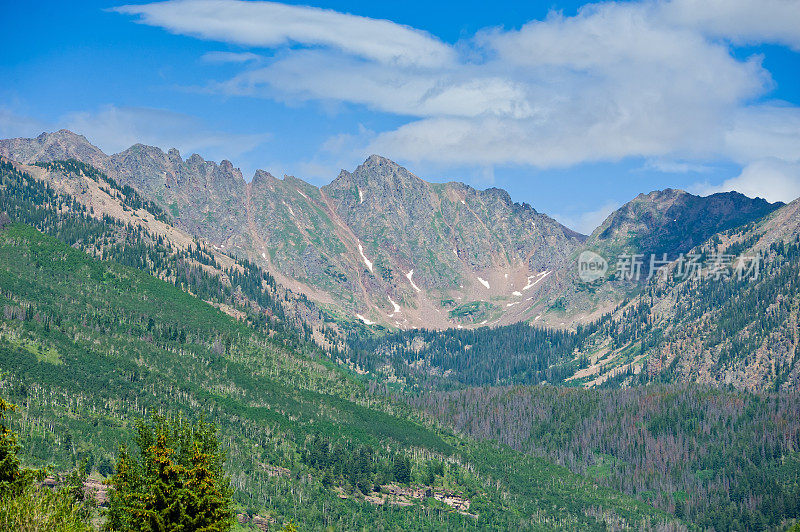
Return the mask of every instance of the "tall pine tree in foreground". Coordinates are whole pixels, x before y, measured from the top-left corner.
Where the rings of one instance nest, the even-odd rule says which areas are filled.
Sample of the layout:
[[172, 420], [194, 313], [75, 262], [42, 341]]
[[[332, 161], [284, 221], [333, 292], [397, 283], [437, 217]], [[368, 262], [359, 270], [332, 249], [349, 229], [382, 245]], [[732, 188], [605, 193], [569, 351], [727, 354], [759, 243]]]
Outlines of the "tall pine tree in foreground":
[[139, 453], [133, 453], [124, 447], [120, 449], [115, 472], [111, 479], [110, 503], [105, 526], [106, 530], [125, 531], [129, 530], [160, 532], [188, 530], [210, 532], [229, 531], [234, 521], [232, 506], [232, 488], [222, 469], [224, 457], [217, 440], [215, 427], [205, 422], [189, 423], [182, 419], [155, 415], [149, 422], [139, 421], [136, 440]]

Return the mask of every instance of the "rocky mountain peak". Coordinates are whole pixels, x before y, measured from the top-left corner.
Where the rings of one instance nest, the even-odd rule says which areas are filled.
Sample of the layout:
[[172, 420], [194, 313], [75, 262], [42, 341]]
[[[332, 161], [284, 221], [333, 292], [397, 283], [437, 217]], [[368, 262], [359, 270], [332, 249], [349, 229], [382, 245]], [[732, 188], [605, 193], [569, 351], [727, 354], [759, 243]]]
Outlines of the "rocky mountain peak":
[[350, 191], [358, 188], [362, 193], [371, 189], [397, 190], [410, 182], [415, 181], [417, 186], [424, 185], [424, 181], [390, 159], [377, 155], [371, 155], [352, 172], [342, 169], [337, 177], [322, 189], [336, 195], [336, 191]]
[[409, 186], [420, 186], [425, 182], [405, 168], [387, 158], [377, 155], [371, 155], [365, 162], [358, 166], [351, 175], [356, 183], [371, 187], [382, 187], [390, 186], [399, 187], [404, 185]]
[[[137, 143], [117, 154], [115, 156], [125, 155], [142, 156], [161, 159], [166, 155], [160, 148], [148, 145]], [[176, 157], [180, 158], [179, 152]]]
[[648, 193], [641, 193], [636, 196], [635, 200], [644, 199], [648, 199], [654, 201], [669, 199], [674, 199], [674, 198], [688, 194], [687, 192], [679, 189], [667, 188], [660, 190], [655, 190]]
[[107, 157], [100, 149], [93, 145], [83, 136], [66, 129], [62, 129], [51, 133], [43, 133], [35, 138], [19, 138], [0, 140], [0, 154], [23, 163], [43, 162], [48, 161], [74, 158], [104, 169]]
[[277, 181], [277, 178], [273, 176], [270, 172], [261, 169], [257, 169], [250, 184], [254, 187], [258, 187], [271, 182]]
[[43, 132], [35, 139], [41, 142], [48, 142], [52, 143], [59, 142], [63, 142], [75, 144], [90, 144], [88, 140], [85, 136], [75, 133], [67, 129], [61, 129], [51, 133]]
[[401, 168], [398, 164], [391, 160], [385, 157], [375, 154], [371, 154], [365, 161], [361, 166], [371, 168], [373, 168], [385, 166], [395, 168]]
[[509, 193], [501, 188], [491, 187], [482, 192], [485, 196], [491, 198], [509, 205], [513, 203], [512, 199]]
[[760, 218], [780, 207], [781, 203], [771, 204], [760, 198], [753, 199], [736, 192], [717, 193], [703, 198], [678, 189], [666, 189], [639, 195], [610, 215], [591, 235], [590, 243], [609, 252], [629, 251], [676, 254], [686, 252], [704, 241], [713, 234]]
[[184, 162], [188, 165], [192, 167], [199, 167], [204, 166], [210, 163], [217, 167], [216, 163], [209, 161], [207, 162], [203, 157], [196, 153], [192, 153]]

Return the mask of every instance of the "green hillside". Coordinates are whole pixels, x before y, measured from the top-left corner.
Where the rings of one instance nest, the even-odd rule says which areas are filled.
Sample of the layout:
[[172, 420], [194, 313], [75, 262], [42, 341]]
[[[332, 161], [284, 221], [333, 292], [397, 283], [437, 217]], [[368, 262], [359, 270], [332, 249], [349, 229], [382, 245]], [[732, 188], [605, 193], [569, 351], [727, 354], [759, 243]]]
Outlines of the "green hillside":
[[[33, 465], [50, 464], [65, 470], [84, 459], [100, 474], [110, 474], [118, 444], [131, 442], [133, 420], [155, 410], [208, 419], [218, 427], [220, 440], [228, 456], [226, 465], [241, 509], [271, 518], [276, 526], [293, 518], [303, 529], [357, 529], [544, 528], [602, 528], [604, 519], [632, 523], [662, 521], [663, 513], [561, 468], [510, 450], [473, 443], [417, 421], [411, 410], [369, 393], [361, 383], [329, 363], [309, 344], [287, 348], [289, 342], [236, 320], [178, 288], [135, 269], [114, 262], [97, 260], [27, 226], [14, 224], [0, 231], [0, 367], [5, 373], [2, 392], [23, 408], [12, 425], [20, 434], [25, 459]], [[463, 513], [432, 498], [410, 499], [410, 506], [372, 504], [363, 499], [377, 486], [409, 484], [457, 494], [471, 503]], [[411, 475], [397, 474], [397, 461], [408, 460]]]

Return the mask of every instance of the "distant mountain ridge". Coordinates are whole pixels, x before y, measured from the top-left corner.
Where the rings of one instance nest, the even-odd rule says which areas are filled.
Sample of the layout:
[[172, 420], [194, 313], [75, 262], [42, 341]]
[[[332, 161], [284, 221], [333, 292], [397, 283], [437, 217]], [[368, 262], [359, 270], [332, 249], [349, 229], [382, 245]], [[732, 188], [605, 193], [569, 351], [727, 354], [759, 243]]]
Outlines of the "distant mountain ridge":
[[589, 237], [576, 233], [528, 205], [514, 202], [506, 191], [495, 188], [480, 191], [462, 183], [429, 183], [388, 159], [373, 154], [352, 172], [343, 171], [329, 184], [319, 188], [291, 175], [280, 179], [260, 169], [248, 183], [230, 161], [211, 162], [195, 154], [184, 160], [178, 151], [137, 144], [117, 154], [106, 155], [81, 135], [62, 130], [30, 139], [0, 140], [0, 155], [24, 163], [74, 158], [95, 166], [155, 203], [172, 216], [177, 227], [208, 242], [221, 251], [249, 259], [273, 274], [281, 284], [316, 301], [336, 319], [403, 328], [441, 328], [504, 324], [526, 321], [565, 327], [598, 316], [626, 297], [636, 286], [611, 282], [587, 291], [576, 277], [575, 259], [583, 249], [596, 250], [612, 261], [618, 252], [673, 253], [689, 250], [717, 232], [759, 219], [780, 206], [734, 193], [716, 194], [705, 198], [670, 189], [639, 196], [615, 212]]

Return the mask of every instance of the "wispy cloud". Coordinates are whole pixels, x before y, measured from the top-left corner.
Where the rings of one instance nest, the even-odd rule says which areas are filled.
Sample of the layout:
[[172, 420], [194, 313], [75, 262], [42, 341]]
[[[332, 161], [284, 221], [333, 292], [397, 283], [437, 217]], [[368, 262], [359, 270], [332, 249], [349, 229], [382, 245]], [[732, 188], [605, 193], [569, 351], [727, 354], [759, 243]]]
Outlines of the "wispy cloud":
[[800, 50], [800, 3], [790, 0], [672, 0], [664, 5], [662, 12], [664, 18], [674, 23], [695, 29], [711, 37], [723, 38], [737, 44], [747, 44], [770, 43], [786, 45], [799, 52]]
[[257, 54], [250, 52], [236, 52], [215, 51], [204, 54], [201, 58], [204, 62], [213, 63], [245, 63], [262, 60], [262, 57]]
[[533, 111], [527, 100], [524, 85], [496, 76], [487, 76], [468, 68], [449, 70], [400, 69], [375, 62], [366, 63], [358, 58], [325, 50], [302, 50], [288, 53], [267, 67], [246, 71], [226, 82], [217, 85], [217, 89], [228, 94], [266, 96], [308, 100], [332, 100], [365, 105], [373, 109], [395, 114], [422, 117], [457, 116], [474, 118], [486, 114], [515, 118], [530, 117]]
[[93, 111], [85, 111], [70, 113], [59, 120], [62, 126], [81, 133], [94, 142], [107, 153], [114, 153], [125, 149], [136, 143], [148, 144], [164, 148], [177, 147], [183, 154], [200, 153], [205, 157], [217, 160], [233, 158], [250, 151], [269, 140], [270, 134], [234, 134], [211, 130], [197, 118], [189, 115], [160, 109], [107, 105]]
[[431, 66], [440, 66], [452, 60], [454, 54], [450, 48], [425, 32], [386, 20], [379, 20], [346, 14], [330, 10], [268, 2], [232, 0], [174, 0], [140, 5], [127, 5], [111, 9], [116, 12], [139, 16], [139, 21], [145, 24], [162, 27], [174, 33], [195, 36], [200, 38], [254, 47], [275, 47], [294, 43], [329, 46], [363, 58], [393, 64]]

